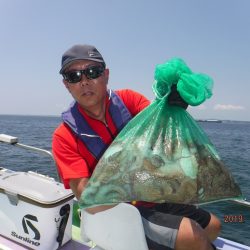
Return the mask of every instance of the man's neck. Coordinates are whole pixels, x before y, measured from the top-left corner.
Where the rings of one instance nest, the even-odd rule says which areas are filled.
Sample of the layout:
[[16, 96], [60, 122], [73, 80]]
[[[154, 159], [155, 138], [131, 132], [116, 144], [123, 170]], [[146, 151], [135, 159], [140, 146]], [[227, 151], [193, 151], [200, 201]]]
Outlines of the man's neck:
[[105, 116], [105, 112], [106, 108], [104, 104], [103, 106], [93, 109], [89, 110], [84, 109], [86, 110], [84, 110], [88, 116], [97, 120], [99, 120], [105, 123], [106, 121]]

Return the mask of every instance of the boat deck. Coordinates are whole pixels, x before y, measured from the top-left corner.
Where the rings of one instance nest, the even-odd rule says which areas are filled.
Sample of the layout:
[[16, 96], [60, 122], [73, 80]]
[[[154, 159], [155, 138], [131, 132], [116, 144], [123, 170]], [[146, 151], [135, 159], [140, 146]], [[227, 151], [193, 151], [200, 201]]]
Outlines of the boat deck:
[[[219, 237], [214, 242], [218, 250], [250, 250], [250, 247], [246, 246], [242, 244], [238, 243]], [[0, 250], [26, 250], [29, 248], [27, 248], [7, 239], [1, 236], [0, 237]], [[90, 250], [91, 248], [90, 246], [82, 244], [82, 243], [77, 240], [71, 240], [63, 246], [62, 245], [61, 250]]]

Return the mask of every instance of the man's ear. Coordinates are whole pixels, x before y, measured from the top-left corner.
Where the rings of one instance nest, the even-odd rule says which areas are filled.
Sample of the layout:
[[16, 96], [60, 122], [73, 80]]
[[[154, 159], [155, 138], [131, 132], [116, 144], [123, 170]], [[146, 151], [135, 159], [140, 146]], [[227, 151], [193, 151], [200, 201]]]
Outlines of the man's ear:
[[109, 70], [107, 67], [104, 72], [104, 75], [106, 84], [108, 84], [109, 76]]
[[65, 86], [68, 90], [70, 93], [69, 87], [69, 83], [65, 80], [64, 79], [62, 80]]

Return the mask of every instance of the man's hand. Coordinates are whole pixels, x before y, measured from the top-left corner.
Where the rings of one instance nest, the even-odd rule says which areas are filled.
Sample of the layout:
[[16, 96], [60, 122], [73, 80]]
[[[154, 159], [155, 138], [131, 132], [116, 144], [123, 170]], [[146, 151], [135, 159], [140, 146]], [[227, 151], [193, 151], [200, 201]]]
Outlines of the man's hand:
[[187, 109], [188, 105], [188, 103], [184, 101], [177, 90], [177, 85], [175, 84], [173, 84], [171, 88], [171, 91], [168, 97], [168, 104], [170, 105], [179, 106], [185, 109]]
[[78, 200], [79, 200], [84, 189], [87, 184], [89, 179], [87, 178], [78, 178], [74, 179], [70, 179], [70, 180], [69, 184], [72, 191], [77, 199]]

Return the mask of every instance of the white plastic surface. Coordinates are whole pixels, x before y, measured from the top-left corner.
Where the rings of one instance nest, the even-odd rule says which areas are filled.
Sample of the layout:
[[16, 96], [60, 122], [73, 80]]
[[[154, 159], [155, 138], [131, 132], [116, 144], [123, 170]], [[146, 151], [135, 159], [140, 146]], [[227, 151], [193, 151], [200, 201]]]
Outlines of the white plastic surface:
[[[70, 207], [69, 212], [70, 212], [64, 233], [62, 244], [63, 245], [71, 239], [72, 212], [73, 208], [73, 197], [72, 192], [64, 189], [60, 184], [45, 176], [33, 173], [27, 173], [11, 171], [4, 169], [0, 169], [0, 235], [4, 237], [33, 249], [46, 250], [56, 250], [60, 244], [56, 241], [59, 234], [59, 229], [63, 216], [62, 211], [64, 206]], [[19, 197], [24, 195], [25, 199]], [[16, 250], [20, 248], [12, 248]]]
[[29, 199], [37, 202], [41, 204], [48, 204], [52, 205], [65, 199], [71, 196], [73, 199], [73, 194], [71, 190], [65, 190], [62, 184], [57, 182], [52, 178], [47, 177], [43, 175], [32, 172], [12, 172], [0, 171], [0, 194], [2, 189], [6, 193], [10, 193], [14, 195], [20, 195]]
[[216, 246], [218, 250], [250, 250], [250, 247], [233, 241], [219, 237], [214, 241], [214, 243]]
[[133, 206], [125, 203], [121, 203], [113, 208], [97, 213], [93, 215], [86, 212], [87, 211], [82, 211], [82, 231], [85, 235], [85, 239], [89, 238], [98, 246], [106, 250], [148, 250], [146, 241], [142, 222], [140, 212]]
[[10, 144], [19, 142], [18, 141], [18, 139], [19, 138], [8, 135], [4, 134], [0, 134], [0, 142], [10, 143]]

